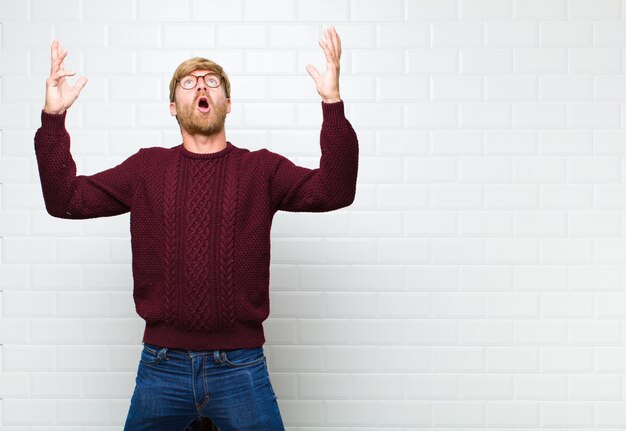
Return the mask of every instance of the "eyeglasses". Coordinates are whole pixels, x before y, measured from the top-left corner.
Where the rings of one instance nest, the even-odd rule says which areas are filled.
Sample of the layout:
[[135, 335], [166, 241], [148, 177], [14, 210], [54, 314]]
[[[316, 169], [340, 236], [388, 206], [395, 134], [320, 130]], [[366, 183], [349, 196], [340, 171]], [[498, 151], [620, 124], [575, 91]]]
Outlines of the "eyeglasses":
[[206, 85], [211, 88], [218, 88], [221, 84], [221, 76], [217, 75], [213, 73], [208, 73], [204, 75], [189, 75], [185, 76], [177, 81], [184, 90], [190, 90], [196, 87], [199, 78], [203, 78]]

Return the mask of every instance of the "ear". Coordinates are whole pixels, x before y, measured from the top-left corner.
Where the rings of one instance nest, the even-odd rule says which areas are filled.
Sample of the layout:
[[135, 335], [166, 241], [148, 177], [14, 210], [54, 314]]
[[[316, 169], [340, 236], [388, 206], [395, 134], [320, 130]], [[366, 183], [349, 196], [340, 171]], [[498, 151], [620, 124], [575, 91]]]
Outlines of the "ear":
[[169, 108], [171, 115], [172, 116], [176, 116], [177, 114], [175, 103], [176, 102], [172, 102], [169, 104]]
[[230, 113], [231, 111], [231, 100], [229, 97], [226, 101], [227, 109], [227, 113]]

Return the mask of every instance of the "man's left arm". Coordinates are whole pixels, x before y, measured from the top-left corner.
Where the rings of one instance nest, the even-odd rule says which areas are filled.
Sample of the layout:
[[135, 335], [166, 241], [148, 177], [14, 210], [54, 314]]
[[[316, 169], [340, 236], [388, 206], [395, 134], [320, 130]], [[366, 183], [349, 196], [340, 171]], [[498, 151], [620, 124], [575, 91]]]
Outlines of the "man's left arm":
[[320, 137], [321, 154], [320, 167], [315, 170], [297, 166], [283, 156], [272, 153], [270, 180], [272, 203], [274, 210], [321, 212], [340, 208], [350, 205], [355, 198], [358, 166], [358, 141], [355, 131], [345, 116], [344, 105], [339, 93], [339, 79], [341, 48], [341, 41], [335, 29], [332, 27], [325, 30], [326, 41], [319, 40], [320, 45], [324, 51], [327, 63], [325, 73], [321, 73], [312, 65], [307, 65], [306, 69], [315, 82], [316, 88], [322, 99], [323, 120]]
[[349, 121], [345, 118], [343, 100], [335, 103], [322, 103], [323, 121], [320, 136], [321, 151], [320, 168], [310, 169], [296, 165], [288, 159], [278, 154], [267, 151], [270, 162], [270, 190], [273, 209], [296, 212], [324, 212], [346, 207], [355, 200], [359, 152], [357, 136]]

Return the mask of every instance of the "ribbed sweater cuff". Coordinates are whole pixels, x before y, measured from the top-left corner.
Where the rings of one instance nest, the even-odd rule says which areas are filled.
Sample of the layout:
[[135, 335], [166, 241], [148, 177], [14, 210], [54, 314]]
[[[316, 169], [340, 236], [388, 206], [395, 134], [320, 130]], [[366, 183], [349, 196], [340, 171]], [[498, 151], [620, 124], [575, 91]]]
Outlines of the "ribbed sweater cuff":
[[41, 115], [41, 121], [42, 123], [41, 130], [44, 134], [49, 135], [61, 135], [66, 133], [65, 124], [65, 120], [67, 112], [66, 110], [61, 114], [49, 114], [42, 110]]
[[329, 125], [335, 125], [345, 121], [345, 116], [343, 99], [337, 102], [329, 103], [321, 102], [322, 106], [323, 118], [323, 122]]

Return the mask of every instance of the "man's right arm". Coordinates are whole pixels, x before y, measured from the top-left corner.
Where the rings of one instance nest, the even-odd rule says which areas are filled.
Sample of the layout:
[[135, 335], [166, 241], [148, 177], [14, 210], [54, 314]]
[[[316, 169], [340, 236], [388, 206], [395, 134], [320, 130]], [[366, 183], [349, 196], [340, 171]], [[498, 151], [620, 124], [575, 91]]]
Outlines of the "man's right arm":
[[41, 116], [42, 124], [35, 136], [35, 150], [46, 208], [50, 214], [56, 217], [77, 219], [101, 217], [121, 214], [130, 210], [135, 180], [138, 176], [141, 150], [118, 166], [91, 176], [76, 176], [76, 166], [70, 151], [70, 137], [65, 128], [65, 119], [67, 112], [79, 95], [88, 80], [82, 76], [72, 87], [65, 78], [76, 75], [74, 71], [65, 70], [64, 61], [68, 53], [55, 39], [51, 46], [51, 66], [50, 75], [46, 81], [46, 94], [45, 103]]
[[76, 219], [94, 218], [122, 214], [130, 210], [141, 162], [141, 150], [117, 166], [90, 176], [76, 175], [76, 165], [70, 152], [70, 137], [64, 126], [66, 112], [59, 114], [49, 114], [42, 110], [42, 124], [35, 135], [35, 150], [46, 209], [53, 216], [61, 218]]

